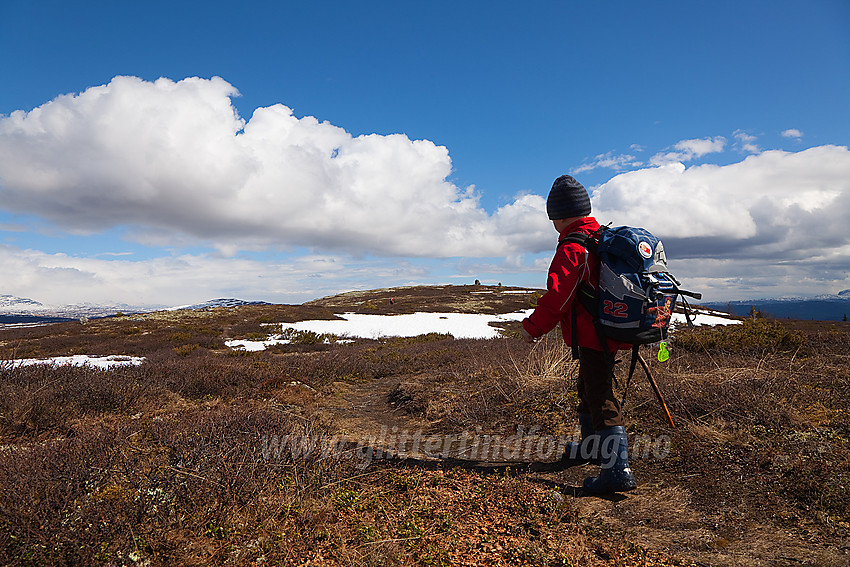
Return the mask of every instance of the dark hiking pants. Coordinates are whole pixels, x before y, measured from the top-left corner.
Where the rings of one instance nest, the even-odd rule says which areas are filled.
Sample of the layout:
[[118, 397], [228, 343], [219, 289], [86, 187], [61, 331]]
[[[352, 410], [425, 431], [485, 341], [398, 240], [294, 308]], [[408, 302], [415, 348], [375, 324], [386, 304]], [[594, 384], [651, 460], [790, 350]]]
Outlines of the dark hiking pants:
[[588, 413], [592, 416], [594, 428], [596, 430], [614, 426], [624, 426], [625, 422], [621, 414], [620, 405], [613, 392], [613, 370], [608, 363], [604, 352], [584, 347], [579, 347], [579, 359], [580, 363], [578, 379], [578, 394], [580, 401], [578, 408], [579, 413]]

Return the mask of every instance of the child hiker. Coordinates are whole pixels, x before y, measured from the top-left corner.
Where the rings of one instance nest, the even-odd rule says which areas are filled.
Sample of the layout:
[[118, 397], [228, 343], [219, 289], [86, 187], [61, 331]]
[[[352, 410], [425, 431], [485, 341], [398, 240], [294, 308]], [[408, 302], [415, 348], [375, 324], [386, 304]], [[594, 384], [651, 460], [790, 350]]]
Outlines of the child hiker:
[[[577, 344], [579, 356], [578, 395], [580, 399], [578, 413], [582, 439], [580, 444], [568, 443], [562, 461], [590, 462], [601, 465], [600, 475], [584, 479], [584, 490], [594, 493], [606, 493], [633, 490], [636, 486], [628, 461], [628, 441], [620, 406], [612, 391], [613, 370], [595, 328], [591, 314], [576, 300], [579, 284], [585, 282], [594, 289], [598, 287], [600, 260], [578, 243], [567, 242], [559, 245], [549, 269], [547, 291], [538, 301], [534, 312], [523, 321], [523, 339], [530, 344], [560, 323], [564, 341], [569, 345]], [[547, 200], [547, 213], [561, 239], [574, 232], [589, 234], [600, 228], [599, 222], [591, 216], [591, 201], [585, 188], [571, 176], [563, 175], [555, 180]], [[613, 355], [619, 349], [630, 349], [631, 345], [608, 340], [608, 347]], [[573, 320], [575, 324], [576, 343], [573, 343]]]

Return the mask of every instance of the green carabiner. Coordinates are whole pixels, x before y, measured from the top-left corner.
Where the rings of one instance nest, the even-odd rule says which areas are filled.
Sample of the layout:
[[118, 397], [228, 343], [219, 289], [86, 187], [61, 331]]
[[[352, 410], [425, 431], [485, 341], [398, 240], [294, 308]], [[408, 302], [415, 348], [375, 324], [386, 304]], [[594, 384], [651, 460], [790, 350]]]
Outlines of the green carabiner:
[[660, 342], [657, 358], [659, 362], [664, 362], [669, 359], [669, 351], [667, 347], [667, 343], [664, 341]]

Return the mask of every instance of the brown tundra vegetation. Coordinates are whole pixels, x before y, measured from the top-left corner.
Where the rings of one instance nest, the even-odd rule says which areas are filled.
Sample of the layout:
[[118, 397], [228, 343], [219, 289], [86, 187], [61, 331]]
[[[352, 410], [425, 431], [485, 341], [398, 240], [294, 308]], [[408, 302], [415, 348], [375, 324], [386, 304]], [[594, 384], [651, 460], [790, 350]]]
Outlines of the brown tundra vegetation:
[[[334, 313], [511, 312], [533, 304], [535, 293], [484, 286], [407, 288], [347, 294], [296, 306], [272, 305], [156, 313], [0, 331], [0, 565], [765, 565], [849, 565], [850, 557], [850, 333], [848, 324], [751, 319], [740, 325], [677, 331], [668, 361], [660, 364], [648, 348], [644, 352], [678, 426], [670, 429], [644, 376], [636, 375], [629, 388], [626, 411], [637, 491], [603, 498], [584, 495], [579, 488], [584, 477], [595, 472], [591, 465], [559, 469], [557, 445], [575, 434], [575, 365], [555, 334], [531, 347], [518, 339], [518, 322], [506, 325], [501, 339], [458, 340], [446, 335], [340, 341], [311, 333], [291, 333], [291, 342], [253, 353], [225, 347], [227, 338], [261, 339], [273, 331], [272, 323], [334, 317]], [[144, 356], [145, 364], [101, 370], [90, 367], [13, 366], [10, 360], [74, 354]], [[628, 358], [616, 369], [623, 387]]]

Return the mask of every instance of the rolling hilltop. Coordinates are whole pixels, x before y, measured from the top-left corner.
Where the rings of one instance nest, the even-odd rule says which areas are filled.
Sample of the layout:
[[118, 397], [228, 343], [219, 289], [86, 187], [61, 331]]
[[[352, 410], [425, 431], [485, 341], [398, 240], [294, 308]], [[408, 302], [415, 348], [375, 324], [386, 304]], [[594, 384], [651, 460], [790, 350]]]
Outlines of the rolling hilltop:
[[[332, 310], [338, 313], [348, 312], [367, 314], [408, 314], [418, 312], [442, 312], [496, 314], [514, 312], [533, 307], [537, 297], [546, 290], [509, 286], [465, 285], [461, 286], [444, 285], [440, 286], [413, 286], [346, 292], [306, 302], [302, 308], [317, 308], [321, 312]], [[59, 306], [45, 305], [35, 300], [0, 294], [0, 323], [22, 323], [33, 324], [75, 320], [81, 318], [111, 317], [117, 314], [143, 314], [157, 310], [152, 308], [125, 304], [111, 305], [96, 305], [90, 304]], [[196, 304], [159, 309], [166, 311], [195, 310], [208, 310], [225, 307], [230, 308], [245, 306], [269, 306], [274, 305], [263, 301], [249, 301], [232, 298], [219, 298]], [[723, 316], [724, 312], [697, 305], [694, 309], [709, 314]], [[291, 306], [277, 306], [284, 309]]]

